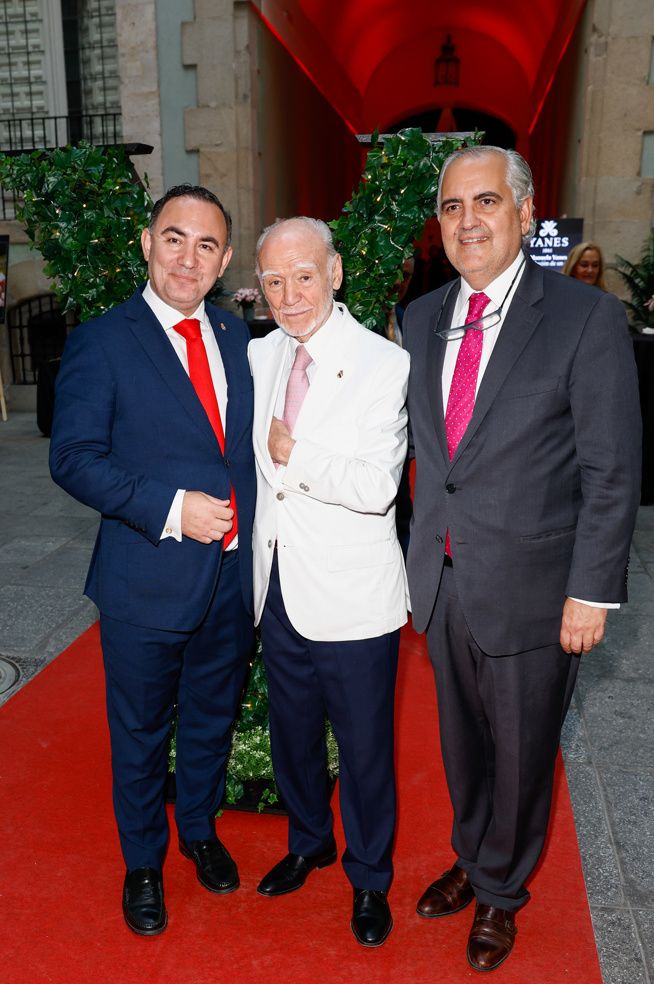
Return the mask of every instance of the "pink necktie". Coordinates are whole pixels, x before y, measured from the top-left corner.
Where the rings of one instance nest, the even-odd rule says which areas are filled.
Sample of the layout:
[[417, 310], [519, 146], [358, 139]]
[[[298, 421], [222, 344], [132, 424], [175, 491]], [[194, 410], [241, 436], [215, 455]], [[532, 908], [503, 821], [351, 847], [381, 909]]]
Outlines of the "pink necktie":
[[[452, 379], [445, 417], [445, 427], [449, 457], [452, 459], [470, 421], [474, 407], [477, 381], [483, 344], [483, 331], [472, 328], [466, 331], [460, 346]], [[477, 321], [481, 316], [490, 299], [483, 293], [471, 293], [465, 325]], [[451, 557], [449, 529], [446, 535], [445, 552]]]
[[309, 380], [306, 370], [313, 361], [304, 346], [300, 343], [296, 349], [294, 362], [290, 374], [286, 389], [283, 419], [290, 433], [293, 433], [298, 416], [309, 387]]

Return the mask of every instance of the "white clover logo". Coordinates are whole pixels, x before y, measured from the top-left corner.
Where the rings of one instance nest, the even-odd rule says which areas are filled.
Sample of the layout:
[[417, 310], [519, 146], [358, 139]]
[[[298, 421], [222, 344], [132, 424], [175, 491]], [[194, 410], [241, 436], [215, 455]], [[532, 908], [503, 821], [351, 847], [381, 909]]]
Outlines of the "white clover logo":
[[544, 220], [541, 226], [538, 234], [540, 238], [551, 237], [558, 237], [558, 230], [556, 221], [552, 220]]

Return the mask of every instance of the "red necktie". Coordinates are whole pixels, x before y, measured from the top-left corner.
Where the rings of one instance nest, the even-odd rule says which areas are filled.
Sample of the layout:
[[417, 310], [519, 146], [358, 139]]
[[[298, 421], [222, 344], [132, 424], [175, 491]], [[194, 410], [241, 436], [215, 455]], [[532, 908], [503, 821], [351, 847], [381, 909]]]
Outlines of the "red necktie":
[[[458, 352], [450, 389], [445, 417], [445, 427], [449, 457], [452, 459], [469, 423], [474, 409], [477, 381], [483, 345], [483, 332], [475, 328], [471, 328], [466, 331]], [[470, 294], [466, 325], [479, 319], [490, 300], [484, 292]], [[449, 529], [446, 534], [445, 553], [451, 557]]]
[[[224, 431], [205, 347], [201, 333], [200, 323], [198, 319], [185, 319], [174, 326], [175, 330], [185, 338], [190, 380], [213, 428], [222, 453], [225, 445]], [[236, 504], [233, 486], [230, 485], [230, 506], [234, 511], [232, 529], [223, 536], [223, 547], [227, 548], [238, 532]]]

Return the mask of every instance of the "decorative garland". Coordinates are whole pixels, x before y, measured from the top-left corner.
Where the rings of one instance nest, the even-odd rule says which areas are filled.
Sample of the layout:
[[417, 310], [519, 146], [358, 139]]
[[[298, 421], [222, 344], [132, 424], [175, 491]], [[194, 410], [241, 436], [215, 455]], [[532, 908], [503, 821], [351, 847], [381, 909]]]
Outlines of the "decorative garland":
[[[395, 297], [403, 262], [412, 255], [414, 241], [420, 237], [426, 221], [434, 214], [440, 169], [447, 156], [465, 143], [459, 138], [445, 137], [438, 142], [430, 142], [419, 128], [409, 128], [380, 140], [377, 133], [373, 134], [372, 143], [359, 187], [345, 206], [340, 217], [330, 223], [336, 244], [343, 258], [345, 277], [345, 303], [355, 318], [372, 330], [383, 331], [387, 312]], [[476, 134], [466, 142], [478, 143], [482, 134]]]

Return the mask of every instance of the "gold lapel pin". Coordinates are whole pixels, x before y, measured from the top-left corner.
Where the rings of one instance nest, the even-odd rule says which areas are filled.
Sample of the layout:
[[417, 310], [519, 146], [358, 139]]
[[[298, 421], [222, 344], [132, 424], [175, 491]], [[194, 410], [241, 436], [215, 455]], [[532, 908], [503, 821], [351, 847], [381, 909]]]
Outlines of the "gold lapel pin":
[[337, 373], [337, 378], [339, 378], [339, 379], [343, 377], [343, 371], [341, 368]]
[[227, 330], [225, 324], [222, 322], [220, 322], [220, 326], [221, 330], [225, 331]]

